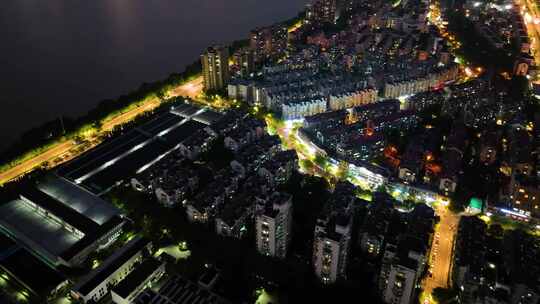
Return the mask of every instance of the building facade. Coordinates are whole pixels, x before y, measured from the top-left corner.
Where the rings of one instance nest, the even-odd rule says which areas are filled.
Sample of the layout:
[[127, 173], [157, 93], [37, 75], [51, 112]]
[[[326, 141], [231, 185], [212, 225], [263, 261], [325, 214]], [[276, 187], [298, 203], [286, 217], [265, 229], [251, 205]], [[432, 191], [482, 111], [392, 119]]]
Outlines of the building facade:
[[260, 211], [258, 211], [256, 217], [256, 236], [257, 248], [260, 253], [264, 255], [282, 258], [286, 256], [291, 237], [292, 221], [292, 196], [282, 193], [275, 193]]
[[229, 72], [228, 60], [229, 54], [227, 47], [219, 46], [214, 46], [208, 48], [205, 53], [201, 55], [201, 60], [203, 72], [204, 86], [205, 91], [220, 90], [226, 87], [230, 77]]

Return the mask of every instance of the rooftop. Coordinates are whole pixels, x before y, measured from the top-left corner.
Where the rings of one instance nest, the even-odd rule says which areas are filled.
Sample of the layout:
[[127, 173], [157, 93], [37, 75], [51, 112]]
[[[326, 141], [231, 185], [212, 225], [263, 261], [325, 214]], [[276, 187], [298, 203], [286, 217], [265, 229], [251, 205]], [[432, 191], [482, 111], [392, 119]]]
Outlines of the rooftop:
[[138, 266], [127, 276], [117, 285], [113, 289], [114, 292], [124, 298], [126, 298], [137, 288], [149, 277], [164, 263], [154, 258], [150, 258], [143, 262]]
[[42, 296], [46, 296], [54, 289], [66, 280], [66, 278], [58, 272], [37, 258], [27, 251], [17, 246], [5, 247], [0, 248], [0, 256], [3, 256], [0, 260], [0, 268], [5, 271], [31, 292], [40, 297]]
[[148, 245], [150, 241], [141, 237], [137, 237], [131, 241], [110, 257], [98, 268], [93, 271], [72, 289], [84, 295], [86, 295], [93, 291], [96, 287], [123, 265], [132, 257]]
[[169, 279], [157, 293], [152, 291], [148, 290], [141, 294], [137, 298], [133, 303], [138, 304], [179, 304], [183, 303], [198, 304], [228, 304], [229, 302], [212, 292], [200, 287], [193, 283], [177, 275]]
[[0, 206], [0, 227], [9, 235], [16, 239], [22, 239], [25, 244], [33, 249], [38, 250], [52, 260], [78, 242], [82, 237], [65, 229], [62, 224], [54, 221], [43, 215], [38, 213], [21, 199], [17, 199]]
[[60, 202], [100, 225], [106, 222], [116, 215], [120, 215], [120, 211], [108, 202], [80, 187], [60, 177], [58, 178], [50, 178], [41, 183], [37, 186], [40, 190]]

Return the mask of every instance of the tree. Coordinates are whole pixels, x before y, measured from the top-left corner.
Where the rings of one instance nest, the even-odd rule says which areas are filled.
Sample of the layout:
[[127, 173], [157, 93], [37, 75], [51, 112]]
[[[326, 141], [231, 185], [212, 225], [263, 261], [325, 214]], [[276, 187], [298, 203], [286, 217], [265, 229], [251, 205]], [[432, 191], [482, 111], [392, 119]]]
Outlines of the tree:
[[307, 159], [300, 159], [299, 164], [300, 162], [300, 167], [306, 171], [310, 171], [313, 170], [314, 166], [313, 162]]
[[504, 235], [504, 231], [503, 227], [499, 224], [493, 224], [489, 226], [488, 230], [488, 234], [493, 237], [495, 238], [502, 239]]
[[102, 128], [102, 124], [101, 120], [98, 120], [96, 121], [91, 125], [96, 129], [99, 130]]
[[344, 180], [348, 177], [349, 171], [349, 165], [348, 163], [344, 161], [340, 161], [337, 172], [336, 177], [340, 180]]
[[162, 88], [158, 89], [156, 93], [156, 97], [160, 99], [161, 100], [165, 99], [166, 94], [166, 90], [163, 86]]
[[375, 190], [375, 192], [385, 193], [389, 192], [388, 191], [385, 185], [383, 184], [379, 185]]
[[323, 155], [319, 154], [318, 153], [315, 157], [314, 162], [316, 164], [320, 167], [323, 168], [325, 168], [328, 162], [328, 160]]
[[525, 96], [529, 88], [529, 83], [528, 79], [524, 76], [516, 76], [518, 75], [512, 77], [511, 84], [509, 91], [509, 96], [514, 103], [517, 100], [522, 100]]
[[447, 303], [454, 303], [456, 300], [457, 294], [456, 290], [452, 289], [447, 289], [439, 287], [438, 287], [434, 289], [432, 294], [435, 299], [437, 302], [442, 304]]

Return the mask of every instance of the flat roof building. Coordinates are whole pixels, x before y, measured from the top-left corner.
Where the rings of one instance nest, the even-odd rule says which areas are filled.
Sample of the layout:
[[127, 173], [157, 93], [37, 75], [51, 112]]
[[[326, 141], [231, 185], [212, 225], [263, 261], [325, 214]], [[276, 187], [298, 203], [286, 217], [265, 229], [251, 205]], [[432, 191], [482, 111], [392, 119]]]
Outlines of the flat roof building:
[[113, 302], [117, 304], [130, 304], [148, 285], [157, 280], [165, 273], [165, 263], [154, 258], [149, 258], [143, 262], [123, 280], [111, 290], [112, 298]]
[[90, 253], [101, 247], [107, 246], [120, 234], [124, 221], [119, 211], [107, 202], [62, 178], [51, 177], [33, 187], [27, 187], [20, 192], [17, 198], [0, 206], [0, 230], [52, 266], [64, 265], [68, 266], [77, 265], [83, 262]]
[[86, 303], [92, 300], [96, 302], [109, 293], [110, 289], [116, 285], [130, 274], [138, 263], [140, 263], [149, 252], [151, 248], [151, 241], [138, 236], [107, 259], [104, 263], [75, 285], [71, 292], [72, 296], [76, 299]]
[[[55, 296], [61, 288], [67, 284], [67, 279], [61, 274], [51, 267], [40, 260], [8, 238], [0, 235], [0, 285], [7, 283], [18, 290], [19, 294], [27, 300], [38, 302], [43, 302]], [[0, 303], [4, 303], [1, 298]]]
[[159, 291], [155, 292], [149, 289], [139, 295], [133, 303], [136, 304], [180, 304], [184, 303], [197, 304], [228, 304], [230, 302], [211, 291], [204, 288], [178, 275], [172, 277], [163, 285]]

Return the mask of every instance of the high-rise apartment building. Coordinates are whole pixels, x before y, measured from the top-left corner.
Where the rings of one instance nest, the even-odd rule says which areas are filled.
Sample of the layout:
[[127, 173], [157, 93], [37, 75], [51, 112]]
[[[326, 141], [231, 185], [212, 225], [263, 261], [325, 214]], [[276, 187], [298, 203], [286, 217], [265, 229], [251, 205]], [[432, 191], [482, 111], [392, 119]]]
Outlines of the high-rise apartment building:
[[[383, 257], [379, 277], [379, 288], [383, 302], [390, 304], [412, 304], [417, 296], [416, 292], [426, 267], [428, 254], [427, 249], [428, 245], [425, 236], [422, 232], [427, 229], [420, 231], [412, 236], [413, 231], [417, 231], [420, 226], [412, 224], [414, 228], [408, 227], [411, 231], [407, 234], [400, 235], [396, 243], [391, 242], [387, 243]], [[415, 220], [411, 219], [409, 223], [415, 222]]]
[[257, 248], [260, 254], [281, 258], [286, 256], [291, 237], [292, 219], [292, 198], [289, 194], [275, 192], [270, 198], [257, 212], [256, 217], [256, 236]]
[[243, 77], [247, 77], [252, 73], [255, 71], [255, 64], [254, 51], [248, 48], [245, 48], [240, 50], [233, 55], [235, 65], [237, 66], [239, 74]]
[[313, 262], [316, 276], [325, 284], [335, 283], [337, 279], [345, 277], [345, 274], [349, 251], [351, 235], [351, 216], [342, 215], [337, 222], [333, 219], [329, 220], [318, 219], [315, 229], [314, 241]]
[[228, 61], [229, 53], [227, 47], [218, 46], [214, 46], [208, 48], [201, 56], [202, 70], [203, 68], [204, 87], [205, 91], [214, 90], [218, 90], [222, 89], [226, 87], [229, 79], [229, 70]]
[[323, 284], [330, 284], [334, 283], [341, 278], [345, 278], [346, 274], [346, 270], [350, 249], [350, 245], [352, 229], [352, 216], [344, 212], [337, 215], [329, 217], [325, 219], [318, 219], [315, 229], [314, 238], [313, 263], [316, 276], [320, 279]]
[[346, 276], [346, 270], [350, 249], [351, 236], [353, 227], [353, 220], [354, 206], [357, 199], [354, 195], [354, 187], [349, 183], [338, 183], [330, 200], [326, 205], [321, 216], [317, 221], [314, 233], [313, 254], [313, 265], [316, 276], [320, 279], [323, 284], [332, 284], [337, 280]]
[[339, 18], [339, 13], [338, 0], [315, 0], [306, 6], [306, 18], [308, 22], [315, 23], [336, 23]]
[[276, 25], [254, 29], [250, 34], [250, 48], [254, 53], [256, 63], [257, 62], [261, 62], [268, 59], [272, 60], [276, 60], [284, 56], [287, 50], [288, 34], [287, 27], [281, 24], [276, 24]]

